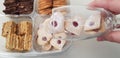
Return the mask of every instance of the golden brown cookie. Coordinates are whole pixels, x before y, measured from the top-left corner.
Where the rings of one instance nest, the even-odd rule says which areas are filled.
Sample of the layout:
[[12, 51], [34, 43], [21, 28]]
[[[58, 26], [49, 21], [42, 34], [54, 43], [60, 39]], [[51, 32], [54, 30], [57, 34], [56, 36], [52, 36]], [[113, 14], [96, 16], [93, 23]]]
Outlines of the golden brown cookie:
[[32, 43], [32, 35], [25, 34], [24, 39], [24, 49], [25, 51], [29, 51], [31, 49]]
[[40, 15], [41, 14], [47, 15], [52, 13], [52, 9], [50, 8], [46, 9], [44, 9], [39, 11]]
[[28, 34], [32, 34], [32, 26], [31, 22], [27, 21], [23, 21], [19, 23], [18, 26], [18, 34], [21, 35]]
[[67, 4], [67, 1], [65, 0], [53, 0], [53, 7], [58, 7], [63, 6]]
[[12, 21], [7, 21], [9, 22], [5, 22], [3, 25], [2, 32], [2, 36], [4, 37], [8, 37], [6, 36], [10, 33], [15, 33], [16, 31], [16, 23]]

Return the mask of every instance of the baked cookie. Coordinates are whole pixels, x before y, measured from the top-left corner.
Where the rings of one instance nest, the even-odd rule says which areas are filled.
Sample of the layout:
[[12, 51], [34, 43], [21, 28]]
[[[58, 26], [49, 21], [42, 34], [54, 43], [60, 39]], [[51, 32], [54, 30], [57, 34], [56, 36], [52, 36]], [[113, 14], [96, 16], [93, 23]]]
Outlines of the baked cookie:
[[63, 32], [62, 33], [54, 34], [53, 33], [54, 38], [59, 39], [66, 39], [67, 38], [67, 34]]
[[67, 1], [65, 0], [53, 0], [53, 7], [58, 7], [62, 6], [67, 5]]
[[61, 50], [64, 46], [66, 42], [65, 40], [59, 39], [51, 39], [50, 44], [56, 49]]
[[18, 34], [22, 35], [27, 34], [32, 34], [32, 26], [31, 22], [27, 21], [23, 21], [19, 23], [18, 26]]
[[38, 12], [39, 14], [48, 15], [52, 13], [52, 8], [47, 8], [45, 9], [39, 10]]
[[44, 45], [48, 43], [51, 39], [52, 38], [52, 34], [46, 32], [45, 30], [39, 29], [38, 32], [38, 36], [37, 41], [38, 45]]
[[53, 33], [57, 33], [64, 32], [64, 23], [65, 19], [62, 13], [58, 12], [56, 12], [51, 16], [51, 20], [50, 23], [52, 26]]
[[4, 37], [8, 37], [6, 36], [10, 33], [11, 34], [12, 33], [13, 35], [16, 31], [16, 23], [12, 21], [7, 21], [9, 22], [5, 22], [3, 25], [2, 32], [2, 36]]
[[67, 30], [70, 34], [71, 32], [71, 35], [80, 35], [83, 28], [84, 21], [85, 20], [81, 17], [76, 16], [75, 18], [71, 19], [67, 19], [65, 22], [65, 26], [66, 32]]
[[25, 51], [29, 51], [31, 49], [32, 43], [32, 35], [26, 34], [25, 35], [23, 39], [24, 47], [24, 48]]
[[104, 32], [105, 30], [105, 26], [104, 19], [101, 15], [100, 13], [95, 13], [97, 14], [91, 15], [88, 19], [88, 21], [87, 19], [85, 25], [84, 30], [88, 33], [89, 33], [93, 34], [99, 32]]
[[48, 51], [51, 50], [52, 46], [53, 45], [47, 44], [46, 44], [42, 46], [42, 50]]

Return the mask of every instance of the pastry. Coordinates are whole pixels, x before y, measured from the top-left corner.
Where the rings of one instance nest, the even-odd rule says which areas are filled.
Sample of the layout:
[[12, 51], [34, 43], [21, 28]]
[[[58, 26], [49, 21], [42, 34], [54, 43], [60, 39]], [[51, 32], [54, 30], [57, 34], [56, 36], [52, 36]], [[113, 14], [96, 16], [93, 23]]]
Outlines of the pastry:
[[5, 22], [3, 25], [2, 32], [2, 36], [7, 37], [8, 34], [11, 33], [15, 33], [16, 31], [16, 23], [12, 21], [7, 21], [9, 22]]
[[64, 46], [66, 42], [65, 40], [59, 39], [51, 39], [50, 44], [56, 49], [61, 50]]
[[17, 51], [29, 51], [31, 49], [32, 41], [32, 24], [31, 23], [27, 21], [23, 21], [18, 24], [14, 24], [16, 23], [12, 21], [7, 21], [9, 22], [4, 23], [2, 31], [2, 34], [5, 38], [6, 36], [6, 48], [12, 51], [14, 50]]
[[37, 41], [38, 45], [44, 45], [48, 43], [51, 39], [52, 38], [52, 34], [46, 32], [45, 30], [39, 29], [38, 32], [38, 36]]
[[65, 19], [62, 13], [58, 12], [56, 12], [51, 16], [51, 19], [50, 23], [52, 26], [53, 33], [59, 33], [64, 31], [64, 21]]
[[32, 34], [32, 26], [31, 22], [27, 21], [23, 21], [19, 23], [18, 26], [18, 34], [22, 35], [27, 34]]
[[80, 35], [83, 28], [84, 21], [85, 20], [81, 17], [76, 16], [75, 18], [71, 19], [67, 19], [65, 22], [65, 26], [66, 32], [67, 30], [70, 34], [71, 32], [71, 35]]
[[53, 34], [54, 36], [54, 38], [59, 39], [66, 39], [67, 37], [66, 33], [62, 32], [63, 33]]
[[53, 45], [47, 44], [46, 44], [42, 46], [42, 50], [48, 51], [51, 50], [52, 46]]
[[104, 18], [102, 18], [100, 13], [95, 13], [97, 14], [92, 15], [86, 20], [84, 30], [88, 33], [95, 34], [93, 33], [100, 32], [104, 32], [105, 30]]
[[62, 6], [67, 5], [67, 1], [65, 0], [53, 0], [53, 7], [58, 7]]
[[6, 9], [2, 11], [6, 14], [8, 14], [18, 15], [21, 14], [30, 14], [33, 10], [33, 4], [34, 0], [5, 0], [4, 4], [5, 8]]

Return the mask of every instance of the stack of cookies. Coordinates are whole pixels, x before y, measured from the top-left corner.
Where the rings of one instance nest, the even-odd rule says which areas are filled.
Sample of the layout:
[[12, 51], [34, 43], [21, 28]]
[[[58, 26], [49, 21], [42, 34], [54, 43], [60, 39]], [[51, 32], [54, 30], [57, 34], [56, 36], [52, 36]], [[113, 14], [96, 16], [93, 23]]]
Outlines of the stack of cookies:
[[29, 51], [31, 49], [32, 41], [32, 24], [31, 23], [27, 21], [23, 21], [17, 24], [16, 23], [12, 21], [7, 21], [9, 22], [4, 23], [2, 30], [2, 36], [6, 37], [6, 48], [10, 50], [21, 51]]
[[67, 4], [67, 1], [65, 0], [39, 0], [38, 3], [38, 12], [39, 14], [43, 14], [47, 15], [52, 13], [52, 8], [63, 6]]

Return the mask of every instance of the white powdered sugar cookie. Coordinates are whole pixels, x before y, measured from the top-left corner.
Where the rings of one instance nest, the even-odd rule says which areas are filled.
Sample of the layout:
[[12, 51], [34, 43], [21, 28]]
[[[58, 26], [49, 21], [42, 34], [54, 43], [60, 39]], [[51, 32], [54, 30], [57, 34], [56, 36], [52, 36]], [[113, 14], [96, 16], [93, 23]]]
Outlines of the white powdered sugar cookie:
[[38, 30], [38, 34], [37, 43], [40, 45], [44, 45], [48, 43], [52, 37], [52, 34], [46, 32], [45, 30], [40, 29]]
[[100, 12], [95, 14], [94, 14], [89, 17], [88, 18], [85, 23], [84, 28], [85, 31], [91, 31], [89, 30], [99, 29], [100, 27], [101, 20], [101, 16]]
[[76, 35], [80, 35], [81, 32], [83, 27], [84, 21], [84, 19], [83, 18], [79, 16], [80, 17], [77, 16], [72, 19], [67, 19], [65, 22], [65, 29], [72, 34]]
[[66, 42], [65, 40], [59, 39], [51, 39], [50, 44], [56, 49], [61, 50], [64, 46]]
[[52, 45], [50, 44], [46, 44], [42, 46], [42, 50], [49, 51], [52, 47]]
[[54, 34], [54, 38], [59, 39], [66, 39], [67, 36], [66, 33], [62, 32], [63, 33]]
[[65, 19], [62, 13], [58, 12], [54, 13], [51, 17], [51, 22], [50, 22], [52, 26], [53, 30], [53, 33], [57, 33], [65, 31], [64, 30], [64, 21]]

